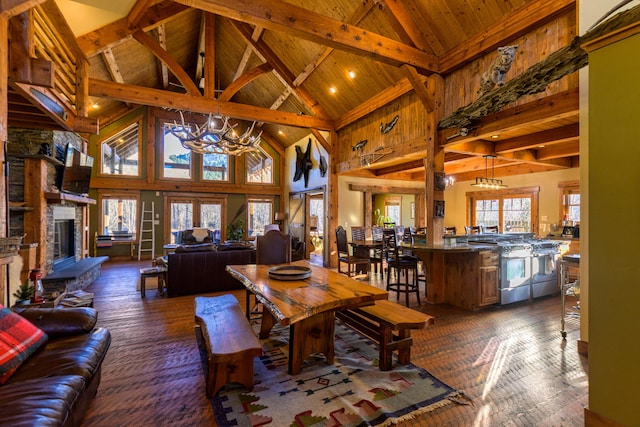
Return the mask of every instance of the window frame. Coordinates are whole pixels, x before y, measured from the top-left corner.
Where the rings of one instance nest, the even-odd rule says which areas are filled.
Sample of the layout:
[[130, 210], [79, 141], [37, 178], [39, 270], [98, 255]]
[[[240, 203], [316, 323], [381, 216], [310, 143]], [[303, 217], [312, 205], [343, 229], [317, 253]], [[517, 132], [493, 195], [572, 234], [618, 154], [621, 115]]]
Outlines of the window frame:
[[226, 232], [227, 218], [226, 218], [228, 199], [227, 195], [210, 193], [166, 193], [164, 196], [164, 211], [170, 213], [164, 216], [164, 242], [171, 242], [172, 239], [170, 207], [172, 203], [191, 203], [193, 215], [192, 221], [200, 224], [200, 206], [203, 204], [221, 204], [221, 219], [220, 240], [223, 241], [226, 239]]
[[134, 200], [136, 209], [133, 222], [135, 229], [133, 233], [131, 233], [134, 240], [136, 239], [140, 228], [139, 219], [141, 206], [140, 201], [140, 191], [130, 191], [123, 190], [119, 191], [99, 191], [97, 204], [98, 210], [98, 235], [104, 235], [105, 224], [104, 222], [105, 214], [103, 208], [103, 204], [104, 200], [120, 199], [129, 200]]
[[[165, 164], [164, 160], [165, 148], [165, 128], [169, 125], [171, 125], [170, 119], [166, 117], [159, 117], [158, 120], [159, 137], [161, 144], [157, 144], [157, 161], [159, 165], [158, 172], [158, 179], [168, 181], [196, 182], [195, 170], [199, 170], [196, 166], [195, 157], [195, 153], [185, 148], [186, 151], [190, 153], [189, 172], [189, 177], [171, 177], [165, 175]], [[172, 135], [175, 138], [169, 131], [168, 134]]]
[[467, 217], [466, 219], [467, 225], [476, 226], [475, 219], [475, 202], [478, 200], [484, 200], [499, 199], [499, 216], [498, 225], [500, 233], [505, 233], [504, 228], [504, 198], [531, 198], [531, 232], [538, 235], [539, 219], [539, 198], [540, 186], [533, 187], [525, 187], [509, 189], [490, 190], [469, 192], [466, 193], [466, 205]]
[[[569, 206], [574, 206], [567, 203], [569, 195], [574, 194], [580, 195], [580, 181], [577, 180], [573, 181], [564, 181], [558, 183], [559, 195], [559, 215], [558, 219], [557, 224], [561, 224], [563, 219], [565, 215], [569, 215]], [[580, 210], [580, 216], [581, 214], [581, 208]], [[580, 221], [578, 218], [578, 222]]]
[[[143, 173], [143, 154], [142, 150], [143, 130], [143, 115], [140, 114], [125, 122], [113, 130], [113, 131], [106, 134], [96, 141], [100, 166], [97, 172], [97, 176], [108, 178], [127, 179], [132, 179], [141, 178]], [[137, 124], [138, 129], [137, 134], [137, 144], [138, 160], [137, 175], [130, 174], [124, 175], [123, 174], [107, 173], [103, 172], [103, 157], [104, 159], [103, 146], [104, 142], [118, 135], [134, 124]]]
[[249, 235], [250, 228], [250, 221], [251, 209], [250, 207], [251, 203], [268, 203], [271, 205], [270, 220], [265, 225], [269, 224], [274, 223], [275, 207], [275, 197], [271, 196], [257, 196], [248, 196], [246, 200], [246, 205], [247, 207], [245, 217], [245, 235], [247, 239], [254, 239], [258, 234]]
[[262, 142], [258, 147], [259, 151], [264, 154], [267, 158], [271, 160], [271, 181], [266, 182], [264, 181], [258, 182], [249, 180], [249, 157], [252, 153], [246, 153], [243, 155], [244, 159], [244, 182], [248, 185], [274, 185], [276, 182], [275, 172], [276, 174], [275, 161], [274, 156], [267, 151]]

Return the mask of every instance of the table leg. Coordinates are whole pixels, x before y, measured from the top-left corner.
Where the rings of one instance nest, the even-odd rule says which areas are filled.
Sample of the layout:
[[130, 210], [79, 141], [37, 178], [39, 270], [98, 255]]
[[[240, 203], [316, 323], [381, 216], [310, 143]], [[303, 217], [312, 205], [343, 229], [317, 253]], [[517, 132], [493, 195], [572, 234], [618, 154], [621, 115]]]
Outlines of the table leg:
[[140, 286], [141, 298], [145, 298], [145, 286], [146, 276], [143, 274], [141, 274], [140, 282], [141, 280]]
[[334, 355], [335, 313], [331, 311], [329, 312], [320, 313], [290, 325], [289, 355], [289, 375], [296, 375], [300, 373], [303, 361], [310, 355], [316, 353], [323, 353], [327, 360], [327, 364], [334, 364]]

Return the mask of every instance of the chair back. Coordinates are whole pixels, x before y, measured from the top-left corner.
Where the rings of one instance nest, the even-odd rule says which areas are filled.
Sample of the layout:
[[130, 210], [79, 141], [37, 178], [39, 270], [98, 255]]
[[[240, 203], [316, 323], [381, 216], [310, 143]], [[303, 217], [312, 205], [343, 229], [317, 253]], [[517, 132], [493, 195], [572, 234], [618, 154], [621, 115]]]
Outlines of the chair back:
[[478, 234], [482, 231], [481, 230], [480, 226], [465, 226], [465, 234], [467, 235], [474, 234]]
[[454, 226], [449, 227], [445, 226], [444, 229], [444, 235], [455, 235], [457, 234], [456, 227]]
[[410, 227], [405, 227], [402, 235], [402, 239], [403, 243], [413, 244], [414, 242], [415, 229], [413, 229]]
[[397, 260], [397, 243], [395, 230], [392, 228], [387, 229], [383, 229], [383, 249], [384, 255], [387, 260], [387, 262], [391, 262]]
[[379, 242], [383, 241], [383, 228], [380, 226], [373, 226], [372, 229], [372, 239]]
[[256, 241], [256, 264], [279, 264], [291, 262], [291, 236], [283, 233], [278, 230], [272, 230], [261, 236], [257, 236]]
[[347, 255], [349, 254], [347, 238], [346, 230], [342, 226], [338, 226], [335, 231], [336, 235], [336, 241], [338, 253], [339, 256], [343, 255]]
[[351, 229], [352, 237], [352, 241], [365, 240], [366, 240], [366, 230], [364, 226], [353, 226]]
[[486, 233], [499, 233], [498, 226], [484, 226], [483, 228], [483, 232]]

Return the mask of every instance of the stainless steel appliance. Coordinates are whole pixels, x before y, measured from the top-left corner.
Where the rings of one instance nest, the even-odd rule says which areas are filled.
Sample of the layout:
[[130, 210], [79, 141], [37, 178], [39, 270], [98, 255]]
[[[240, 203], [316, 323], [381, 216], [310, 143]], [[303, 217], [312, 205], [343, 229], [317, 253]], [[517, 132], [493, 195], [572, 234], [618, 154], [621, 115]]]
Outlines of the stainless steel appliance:
[[559, 243], [554, 241], [544, 240], [532, 242], [533, 253], [532, 262], [532, 297], [535, 298], [543, 296], [555, 294], [559, 291], [558, 272], [558, 263], [559, 255], [558, 251]]
[[503, 305], [557, 293], [558, 289], [557, 263], [558, 259], [558, 242], [534, 239], [532, 234], [518, 235], [508, 235], [502, 234], [486, 238], [487, 236], [477, 238], [469, 241], [470, 244], [476, 243], [497, 245], [500, 256], [500, 304]]

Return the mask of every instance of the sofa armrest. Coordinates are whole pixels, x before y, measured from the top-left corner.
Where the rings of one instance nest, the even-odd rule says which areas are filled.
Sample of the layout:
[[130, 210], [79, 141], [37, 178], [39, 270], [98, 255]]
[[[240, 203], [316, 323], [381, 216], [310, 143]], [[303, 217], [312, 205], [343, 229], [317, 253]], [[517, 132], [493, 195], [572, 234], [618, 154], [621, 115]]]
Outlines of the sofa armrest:
[[82, 334], [90, 332], [94, 329], [97, 322], [97, 312], [94, 308], [80, 307], [73, 307], [71, 308], [28, 308], [20, 311], [19, 314], [44, 331], [50, 338]]

